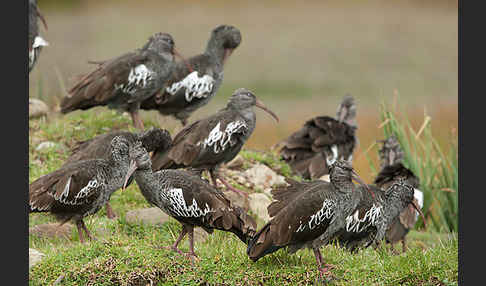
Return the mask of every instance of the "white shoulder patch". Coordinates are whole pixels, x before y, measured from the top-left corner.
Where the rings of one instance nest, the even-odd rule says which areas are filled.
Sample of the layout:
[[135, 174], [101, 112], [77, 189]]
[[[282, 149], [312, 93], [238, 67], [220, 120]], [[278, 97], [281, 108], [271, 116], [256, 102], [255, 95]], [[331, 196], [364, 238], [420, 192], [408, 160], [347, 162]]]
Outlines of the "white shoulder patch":
[[49, 44], [49, 43], [39, 36], [37, 36], [34, 40], [32, 47], [33, 48], [37, 48], [43, 46], [48, 46]]
[[176, 94], [181, 88], [185, 87], [185, 98], [187, 102], [191, 102], [193, 98], [204, 98], [208, 96], [212, 92], [214, 84], [214, 80], [211, 76], [207, 75], [200, 77], [198, 75], [198, 71], [194, 71], [188, 75], [181, 81], [174, 83], [169, 87], [166, 88], [166, 92], [172, 95]]
[[308, 226], [308, 229], [311, 230], [317, 227], [325, 220], [329, 220], [333, 217], [336, 203], [333, 200], [325, 199], [320, 210], [310, 217], [310, 219], [307, 224], [302, 224], [302, 221], [296, 231], [296, 232], [300, 232], [305, 230], [306, 226]]
[[243, 132], [248, 128], [245, 122], [241, 120], [237, 120], [229, 123], [226, 127], [225, 130], [221, 130], [221, 126], [220, 122], [212, 129], [208, 136], [203, 143], [204, 148], [213, 147], [214, 153], [218, 153], [226, 149], [226, 146], [234, 146], [236, 143], [236, 141], [232, 140], [232, 136], [234, 133]]
[[169, 200], [170, 204], [170, 208], [172, 212], [174, 212], [177, 216], [184, 217], [199, 217], [204, 216], [212, 211], [207, 203], [204, 209], [201, 209], [194, 198], [191, 205], [187, 206], [183, 196], [182, 189], [180, 188], [173, 188], [166, 191], [168, 192], [162, 192], [162, 196]]
[[115, 88], [120, 90], [125, 93], [133, 94], [139, 89], [143, 88], [147, 85], [148, 81], [153, 78], [154, 72], [147, 68], [144, 64], [141, 64], [131, 69], [126, 84], [115, 85]]
[[[423, 208], [423, 204], [424, 200], [423, 196], [423, 192], [418, 189], [414, 188], [414, 197], [417, 201], [421, 209]], [[415, 212], [415, 219], [417, 220], [419, 216], [418, 212], [416, 210]]]
[[355, 213], [351, 215], [346, 218], [346, 231], [359, 233], [360, 232], [367, 229], [370, 226], [376, 225], [377, 220], [382, 214], [382, 206], [378, 206], [374, 204], [368, 211], [367, 211], [362, 219], [359, 218], [359, 210], [356, 210]]

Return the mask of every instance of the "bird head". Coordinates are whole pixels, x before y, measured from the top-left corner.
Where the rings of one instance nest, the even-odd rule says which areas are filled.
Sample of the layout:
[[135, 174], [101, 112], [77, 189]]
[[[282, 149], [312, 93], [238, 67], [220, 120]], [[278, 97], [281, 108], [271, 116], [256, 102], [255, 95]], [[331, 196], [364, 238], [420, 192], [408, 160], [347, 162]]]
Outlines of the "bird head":
[[151, 169], [151, 160], [149, 155], [144, 147], [140, 141], [138, 141], [130, 148], [129, 153], [129, 158], [130, 162], [129, 164], [129, 168], [125, 177], [123, 186], [121, 190], [124, 190], [129, 179], [135, 171], [140, 170], [146, 170]]
[[168, 131], [164, 129], [156, 128], [151, 128], [143, 132], [138, 135], [139, 140], [141, 141], [143, 146], [147, 151], [147, 152], [151, 152], [157, 150], [162, 150], [160, 151], [166, 150], [171, 146], [172, 140], [170, 135]]
[[222, 48], [224, 52], [223, 55], [223, 65], [229, 57], [236, 48], [240, 45], [242, 37], [241, 38], [241, 33], [236, 27], [228, 25], [221, 25], [212, 30], [210, 40], [208, 41], [208, 45], [207, 50], [215, 49], [219, 49], [218, 50]]
[[351, 182], [353, 179], [368, 190], [374, 197], [374, 195], [369, 188], [364, 182], [361, 178], [352, 167], [350, 163], [346, 160], [339, 159], [332, 162], [327, 162], [328, 164], [330, 179], [332, 183], [337, 183], [346, 181]]
[[128, 139], [122, 136], [117, 136], [112, 139], [111, 144], [111, 152], [113, 160], [117, 162], [121, 162], [124, 160], [128, 160], [129, 154], [129, 143]]
[[338, 107], [337, 113], [336, 117], [339, 122], [343, 122], [346, 123], [351, 126], [356, 127], [357, 127], [356, 118], [356, 106], [354, 98], [350, 95], [345, 95], [341, 103]]
[[177, 56], [187, 65], [192, 73], [192, 68], [183, 56], [179, 53], [175, 47], [175, 43], [172, 36], [167, 33], [158, 32], [154, 34], [148, 39], [147, 43], [143, 46], [142, 50], [148, 49], [153, 51], [159, 54], [164, 57], [170, 56], [170, 60], [173, 61], [173, 56]]
[[422, 218], [426, 228], [426, 221], [423, 213], [420, 208], [414, 199], [414, 191], [415, 191], [414, 187], [407, 183], [405, 178], [399, 177], [385, 192], [387, 199], [394, 198], [398, 200], [403, 208], [407, 207], [408, 205], [412, 205], [418, 212]]
[[276, 114], [267, 107], [265, 105], [262, 101], [257, 98], [252, 92], [247, 89], [243, 88], [238, 88], [240, 89], [235, 90], [229, 100], [228, 105], [231, 109], [241, 110], [249, 108], [255, 106], [263, 110], [268, 113], [269, 113], [278, 123], [279, 119]]

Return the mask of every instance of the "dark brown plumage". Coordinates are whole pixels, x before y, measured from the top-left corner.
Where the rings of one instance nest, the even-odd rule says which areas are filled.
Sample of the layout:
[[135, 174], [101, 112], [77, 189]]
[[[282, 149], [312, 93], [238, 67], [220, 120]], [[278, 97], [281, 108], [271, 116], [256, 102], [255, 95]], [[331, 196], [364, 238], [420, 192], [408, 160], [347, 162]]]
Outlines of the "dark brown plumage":
[[185, 126], [190, 115], [195, 111], [208, 103], [216, 94], [223, 81], [223, 74], [224, 64], [233, 52], [241, 43], [241, 33], [237, 28], [227, 25], [220, 25], [213, 30], [209, 39], [204, 53], [192, 57], [187, 60], [189, 65], [185, 62], [178, 62], [175, 67], [172, 75], [168, 82], [167, 87], [155, 95], [145, 100], [141, 104], [141, 109], [148, 110], [157, 110], [160, 114], [173, 116], [177, 119]]
[[77, 226], [81, 243], [84, 242], [82, 229], [90, 239], [93, 238], [83, 222], [83, 218], [100, 210], [103, 205], [109, 200], [112, 193], [122, 187], [124, 182], [124, 176], [127, 172], [129, 167], [129, 155], [130, 145], [128, 141], [121, 136], [116, 136], [111, 142], [111, 156], [107, 159], [93, 159], [74, 162], [63, 166], [57, 170], [41, 177], [36, 180], [29, 185], [29, 213], [34, 212], [48, 212], [54, 215], [62, 224], [70, 220], [74, 220]]
[[[144, 148], [149, 152], [157, 150], [163, 152], [169, 148], [172, 140], [168, 131], [158, 128], [151, 128], [151, 129], [138, 133], [134, 133], [127, 131], [116, 131], [99, 135], [89, 140], [78, 142], [71, 151], [71, 155], [65, 161], [64, 165], [83, 160], [92, 159], [108, 159], [111, 155], [110, 148], [110, 144], [113, 138], [117, 136], [122, 136], [128, 140], [131, 144], [135, 144], [136, 141], [141, 141]], [[108, 218], [115, 218], [116, 216], [108, 201], [106, 204], [106, 211]]]
[[249, 239], [255, 234], [256, 222], [240, 208], [234, 205], [225, 197], [223, 193], [209, 184], [198, 176], [182, 170], [164, 170], [153, 172], [149, 155], [142, 146], [138, 144], [131, 156], [131, 166], [126, 176], [126, 181], [133, 174], [142, 193], [149, 203], [153, 204], [177, 220], [182, 224], [182, 230], [177, 240], [170, 248], [177, 252], [183, 253], [176, 247], [185, 235], [189, 234], [190, 250], [189, 255], [195, 257], [193, 235], [193, 228], [199, 226], [209, 233], [215, 229], [232, 232], [242, 241], [246, 244]]
[[97, 62], [98, 67], [88, 74], [84, 75], [70, 88], [68, 96], [62, 99], [61, 106], [61, 113], [67, 113], [79, 109], [83, 110], [98, 106], [105, 106], [129, 112], [136, 128], [143, 130], [143, 123], [139, 117], [138, 111], [140, 107], [140, 102], [151, 96], [166, 86], [175, 65], [173, 56], [177, 54], [172, 36], [165, 33], [155, 33], [142, 48], [125, 54], [110, 60]]
[[315, 179], [329, 173], [326, 161], [326, 153], [331, 155], [328, 159], [332, 162], [339, 158], [352, 161], [352, 154], [358, 143], [356, 132], [357, 126], [355, 121], [356, 113], [356, 107], [354, 100], [351, 96], [345, 96], [341, 104], [339, 105], [336, 118], [325, 116], [321, 116], [313, 118], [306, 122], [302, 128], [294, 133], [286, 139], [278, 144], [281, 148], [279, 152], [283, 160], [287, 162], [295, 173], [307, 179]]
[[274, 202], [269, 205], [268, 212], [272, 219], [260, 229], [248, 245], [247, 252], [248, 256], [254, 261], [283, 247], [288, 247], [288, 251], [292, 253], [303, 247], [313, 248], [319, 270], [322, 275], [327, 275], [329, 265], [323, 266], [323, 261], [319, 248], [333, 239], [346, 224], [346, 218], [354, 211], [360, 199], [361, 193], [356, 191], [356, 187], [352, 182], [352, 177], [362, 183], [348, 162], [342, 160], [338, 160], [331, 165], [330, 176], [331, 182], [317, 180], [310, 182], [298, 182], [287, 179], [289, 186], [279, 187], [272, 190]]
[[[414, 203], [422, 208], [423, 206], [423, 194], [418, 188], [420, 187], [420, 183], [419, 179], [411, 170], [407, 168], [401, 163], [403, 159], [404, 155], [399, 143], [396, 137], [392, 136], [387, 139], [382, 141], [383, 145], [379, 152], [380, 157], [381, 169], [374, 181], [374, 184], [383, 189], [386, 189], [400, 178], [402, 178], [415, 189], [414, 196]], [[396, 242], [402, 241], [402, 249], [404, 253], [406, 250], [406, 236], [410, 230], [415, 226], [418, 214], [412, 204], [410, 204], [402, 211], [399, 216], [395, 218], [389, 227], [386, 233], [386, 238], [387, 242], [392, 244], [392, 248]]]
[[232, 187], [219, 176], [214, 174], [220, 164], [231, 161], [239, 152], [254, 130], [256, 123], [256, 117], [253, 107], [257, 106], [268, 112], [278, 121], [278, 117], [266, 107], [261, 101], [257, 99], [253, 93], [246, 89], [240, 88], [235, 91], [231, 97], [226, 107], [211, 116], [198, 120], [182, 129], [174, 138], [172, 147], [166, 152], [155, 152], [152, 158], [152, 166], [154, 171], [163, 169], [187, 167], [197, 169], [201, 171], [208, 170], [216, 187], [216, 177], [220, 179], [229, 189], [240, 193], [247, 194]]

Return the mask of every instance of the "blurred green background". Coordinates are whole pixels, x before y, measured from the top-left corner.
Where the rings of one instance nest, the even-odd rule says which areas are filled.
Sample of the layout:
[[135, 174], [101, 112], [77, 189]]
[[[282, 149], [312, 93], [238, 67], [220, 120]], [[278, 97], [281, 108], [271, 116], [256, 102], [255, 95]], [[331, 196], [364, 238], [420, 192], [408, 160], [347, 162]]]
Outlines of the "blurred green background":
[[[383, 138], [383, 132], [379, 127], [379, 104], [383, 101], [391, 103], [396, 100], [417, 128], [423, 123], [425, 110], [432, 118], [432, 130], [441, 145], [448, 146], [452, 138], [457, 136], [458, 118], [458, 16], [457, 1], [222, 1], [164, 1], [82, 0], [72, 1], [38, 0], [39, 6], [47, 21], [50, 30], [40, 28], [42, 36], [51, 44], [43, 50], [36, 67], [29, 76], [30, 97], [41, 97], [54, 110], [75, 76], [93, 68], [86, 61], [107, 59], [142, 46], [151, 34], [161, 31], [170, 33], [174, 38], [178, 49], [186, 58], [202, 52], [212, 29], [221, 24], [232, 24], [242, 32], [242, 42], [225, 66], [223, 85], [213, 100], [205, 107], [193, 114], [190, 121], [200, 118], [223, 107], [234, 89], [241, 87], [249, 88], [280, 116], [281, 121], [278, 125], [265, 113], [257, 111], [257, 126], [246, 148], [267, 149], [297, 129], [309, 118], [319, 115], [335, 115], [338, 103], [347, 92], [357, 99], [360, 147], [356, 152], [354, 165], [365, 179], [371, 180], [369, 165], [363, 153], [375, 140]], [[171, 118], [161, 117], [155, 112], [142, 112], [142, 116], [156, 118], [160, 125], [172, 131], [180, 130], [180, 124]], [[376, 148], [369, 152], [376, 161]]]

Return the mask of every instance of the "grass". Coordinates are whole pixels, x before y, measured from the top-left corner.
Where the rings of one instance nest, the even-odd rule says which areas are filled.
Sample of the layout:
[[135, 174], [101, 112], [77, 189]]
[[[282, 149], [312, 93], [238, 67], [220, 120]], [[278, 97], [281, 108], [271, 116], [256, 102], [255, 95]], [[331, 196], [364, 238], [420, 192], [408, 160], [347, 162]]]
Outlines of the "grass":
[[[45, 259], [29, 270], [29, 285], [51, 285], [59, 276], [64, 275], [60, 285], [293, 285], [311, 285], [317, 281], [318, 275], [313, 254], [306, 249], [291, 255], [281, 250], [254, 263], [246, 256], [245, 247], [233, 234], [216, 231], [203, 242], [197, 242], [195, 248], [201, 260], [193, 265], [188, 260], [158, 246], [167, 246], [175, 240], [181, 227], [173, 218], [160, 226], [153, 226], [129, 223], [124, 218], [128, 210], [149, 207], [135, 183], [122, 192], [115, 192], [110, 201], [113, 208], [120, 218], [116, 220], [106, 219], [104, 209], [85, 220], [88, 227], [99, 239], [81, 245], [76, 229], [72, 231], [72, 240], [57, 238], [43, 238], [29, 234], [29, 246], [46, 254]], [[321, 248], [326, 262], [337, 266], [333, 271], [337, 278], [331, 285], [458, 285], [458, 239], [455, 233], [445, 234], [432, 231], [426, 232], [413, 231], [408, 235], [409, 251], [399, 255], [393, 255], [387, 246], [377, 250], [368, 249], [352, 254], [332, 245]], [[30, 120], [29, 125], [29, 182], [61, 166], [64, 160], [69, 154], [69, 147], [77, 140], [84, 140], [109, 130], [122, 128], [132, 130], [130, 118], [105, 109], [97, 109], [83, 112], [77, 112], [61, 117], [54, 115], [48, 119]], [[246, 150], [240, 154], [247, 160], [254, 160], [280, 170], [282, 174], [289, 174], [288, 167], [269, 153]], [[53, 218], [47, 214], [30, 214], [28, 226], [54, 222]], [[36, 151], [37, 144], [45, 141], [54, 141], [58, 146], [42, 151]], [[188, 250], [187, 239], [181, 247], [184, 251]], [[154, 126], [154, 122], [146, 121], [145, 126]]]

